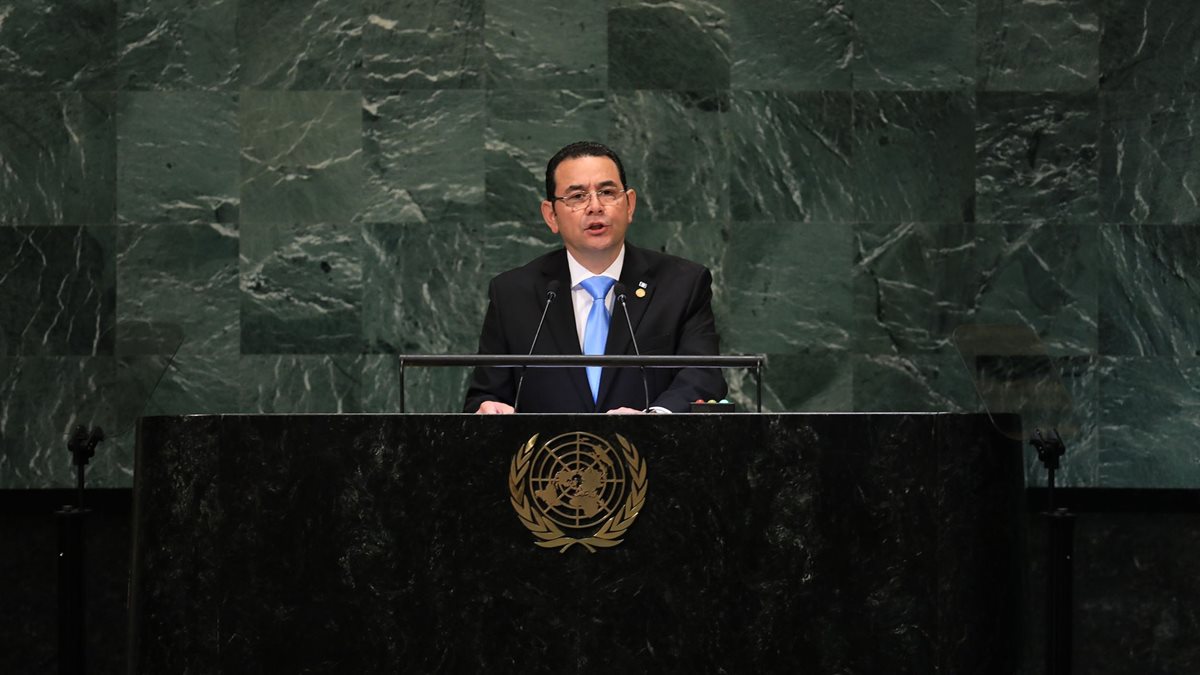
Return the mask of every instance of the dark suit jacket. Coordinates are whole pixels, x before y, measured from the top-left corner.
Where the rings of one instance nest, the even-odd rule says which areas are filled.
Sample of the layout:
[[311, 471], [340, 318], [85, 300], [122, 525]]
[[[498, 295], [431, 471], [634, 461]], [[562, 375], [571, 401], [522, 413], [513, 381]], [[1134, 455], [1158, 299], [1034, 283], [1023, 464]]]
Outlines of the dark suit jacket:
[[[673, 256], [626, 245], [621, 281], [626, 286], [628, 310], [642, 355], [717, 355], [720, 349], [711, 306], [711, 273], [701, 265]], [[489, 303], [479, 341], [479, 354], [528, 354], [551, 280], [559, 279], [560, 289], [551, 305], [534, 354], [581, 355], [571, 296], [566, 249], [559, 249], [494, 278], [489, 285]], [[605, 368], [602, 373], [598, 402], [593, 403], [584, 368], [526, 368], [519, 406], [519, 412], [602, 412], [618, 407], [645, 408], [645, 399], [640, 368]], [[651, 404], [677, 412], [687, 411], [692, 401], [724, 398], [727, 388], [720, 369], [646, 369]], [[512, 404], [520, 368], [477, 368], [467, 393], [464, 410], [473, 413], [484, 400], [495, 400]], [[634, 354], [624, 312], [614, 303], [605, 354]], [[646, 296], [635, 296], [641, 282], [645, 283]]]

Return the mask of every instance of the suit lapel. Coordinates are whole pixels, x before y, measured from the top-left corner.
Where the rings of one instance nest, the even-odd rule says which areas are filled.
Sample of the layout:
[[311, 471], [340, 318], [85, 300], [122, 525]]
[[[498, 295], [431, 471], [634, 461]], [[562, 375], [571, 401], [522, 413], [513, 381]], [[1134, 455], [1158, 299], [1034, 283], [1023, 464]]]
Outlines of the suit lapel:
[[[550, 256], [543, 267], [538, 299], [544, 299], [549, 281], [557, 279], [560, 285], [556, 298], [552, 303], [546, 319], [547, 326], [555, 348], [551, 353], [566, 355], [582, 355], [575, 320], [570, 278], [565, 249], [561, 249], [556, 255]], [[576, 393], [589, 409], [594, 405], [584, 369], [572, 367], [564, 369]]]
[[[655, 270], [650, 267], [641, 250], [626, 243], [625, 259], [619, 281], [626, 287], [626, 302], [632, 329], [626, 321], [625, 313], [615, 298], [613, 307], [605, 353], [607, 355], [615, 355], [634, 354], [630, 335], [636, 331], [652, 299], [655, 286], [653, 282]], [[602, 409], [616, 376], [621, 369], [607, 368], [602, 372], [600, 391], [598, 399]], [[638, 292], [639, 288], [645, 291], [644, 296], [639, 297]]]

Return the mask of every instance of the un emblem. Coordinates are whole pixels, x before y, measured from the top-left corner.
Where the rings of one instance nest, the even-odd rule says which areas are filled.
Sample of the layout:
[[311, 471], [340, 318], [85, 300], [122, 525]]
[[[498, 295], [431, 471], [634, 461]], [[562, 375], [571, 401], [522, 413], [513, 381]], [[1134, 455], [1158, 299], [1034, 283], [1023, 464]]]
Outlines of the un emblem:
[[527, 440], [514, 456], [510, 465], [509, 484], [511, 503], [523, 525], [535, 535], [537, 546], [565, 551], [573, 545], [580, 544], [591, 552], [617, 545], [644, 505], [646, 490], [646, 464], [632, 444], [620, 434], [616, 434], [620, 450], [601, 437], [590, 433], [577, 431], [559, 435], [538, 446], [538, 433]]

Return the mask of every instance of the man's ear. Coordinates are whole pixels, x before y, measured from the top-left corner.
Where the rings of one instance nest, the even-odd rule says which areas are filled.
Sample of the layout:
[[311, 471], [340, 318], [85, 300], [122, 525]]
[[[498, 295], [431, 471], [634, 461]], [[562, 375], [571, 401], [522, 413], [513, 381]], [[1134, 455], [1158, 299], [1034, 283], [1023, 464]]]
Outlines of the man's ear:
[[627, 191], [628, 209], [628, 215], [631, 222], [636, 206], [636, 191], [631, 188]]
[[544, 200], [541, 204], [541, 210], [544, 220], [551, 231], [557, 235], [559, 232], [559, 227], [557, 223], [556, 215], [554, 207], [555, 206], [554, 202]]

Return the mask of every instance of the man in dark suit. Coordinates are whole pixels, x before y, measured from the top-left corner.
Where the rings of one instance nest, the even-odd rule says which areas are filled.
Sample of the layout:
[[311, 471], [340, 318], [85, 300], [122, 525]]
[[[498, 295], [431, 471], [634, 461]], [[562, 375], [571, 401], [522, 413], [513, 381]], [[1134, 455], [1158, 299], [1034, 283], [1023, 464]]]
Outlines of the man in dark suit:
[[[540, 206], [546, 225], [562, 238], [564, 247], [493, 279], [479, 345], [480, 354], [527, 354], [550, 288], [558, 288], [533, 354], [633, 354], [629, 324], [615, 300], [614, 285], [618, 279], [625, 287], [629, 317], [642, 355], [717, 355], [718, 338], [711, 306], [711, 274], [702, 266], [680, 258], [632, 246], [624, 240], [636, 207], [636, 192], [627, 186], [623, 166], [614, 151], [598, 143], [582, 142], [566, 146], [549, 161], [546, 173], [546, 199]], [[518, 405], [522, 412], [641, 412], [646, 405], [641, 370], [634, 368], [527, 368]], [[695, 399], [721, 399], [727, 390], [719, 369], [670, 369], [646, 368], [651, 412], [683, 412]], [[520, 370], [508, 368], [477, 368], [467, 393], [464, 411], [491, 414], [512, 412]]]

